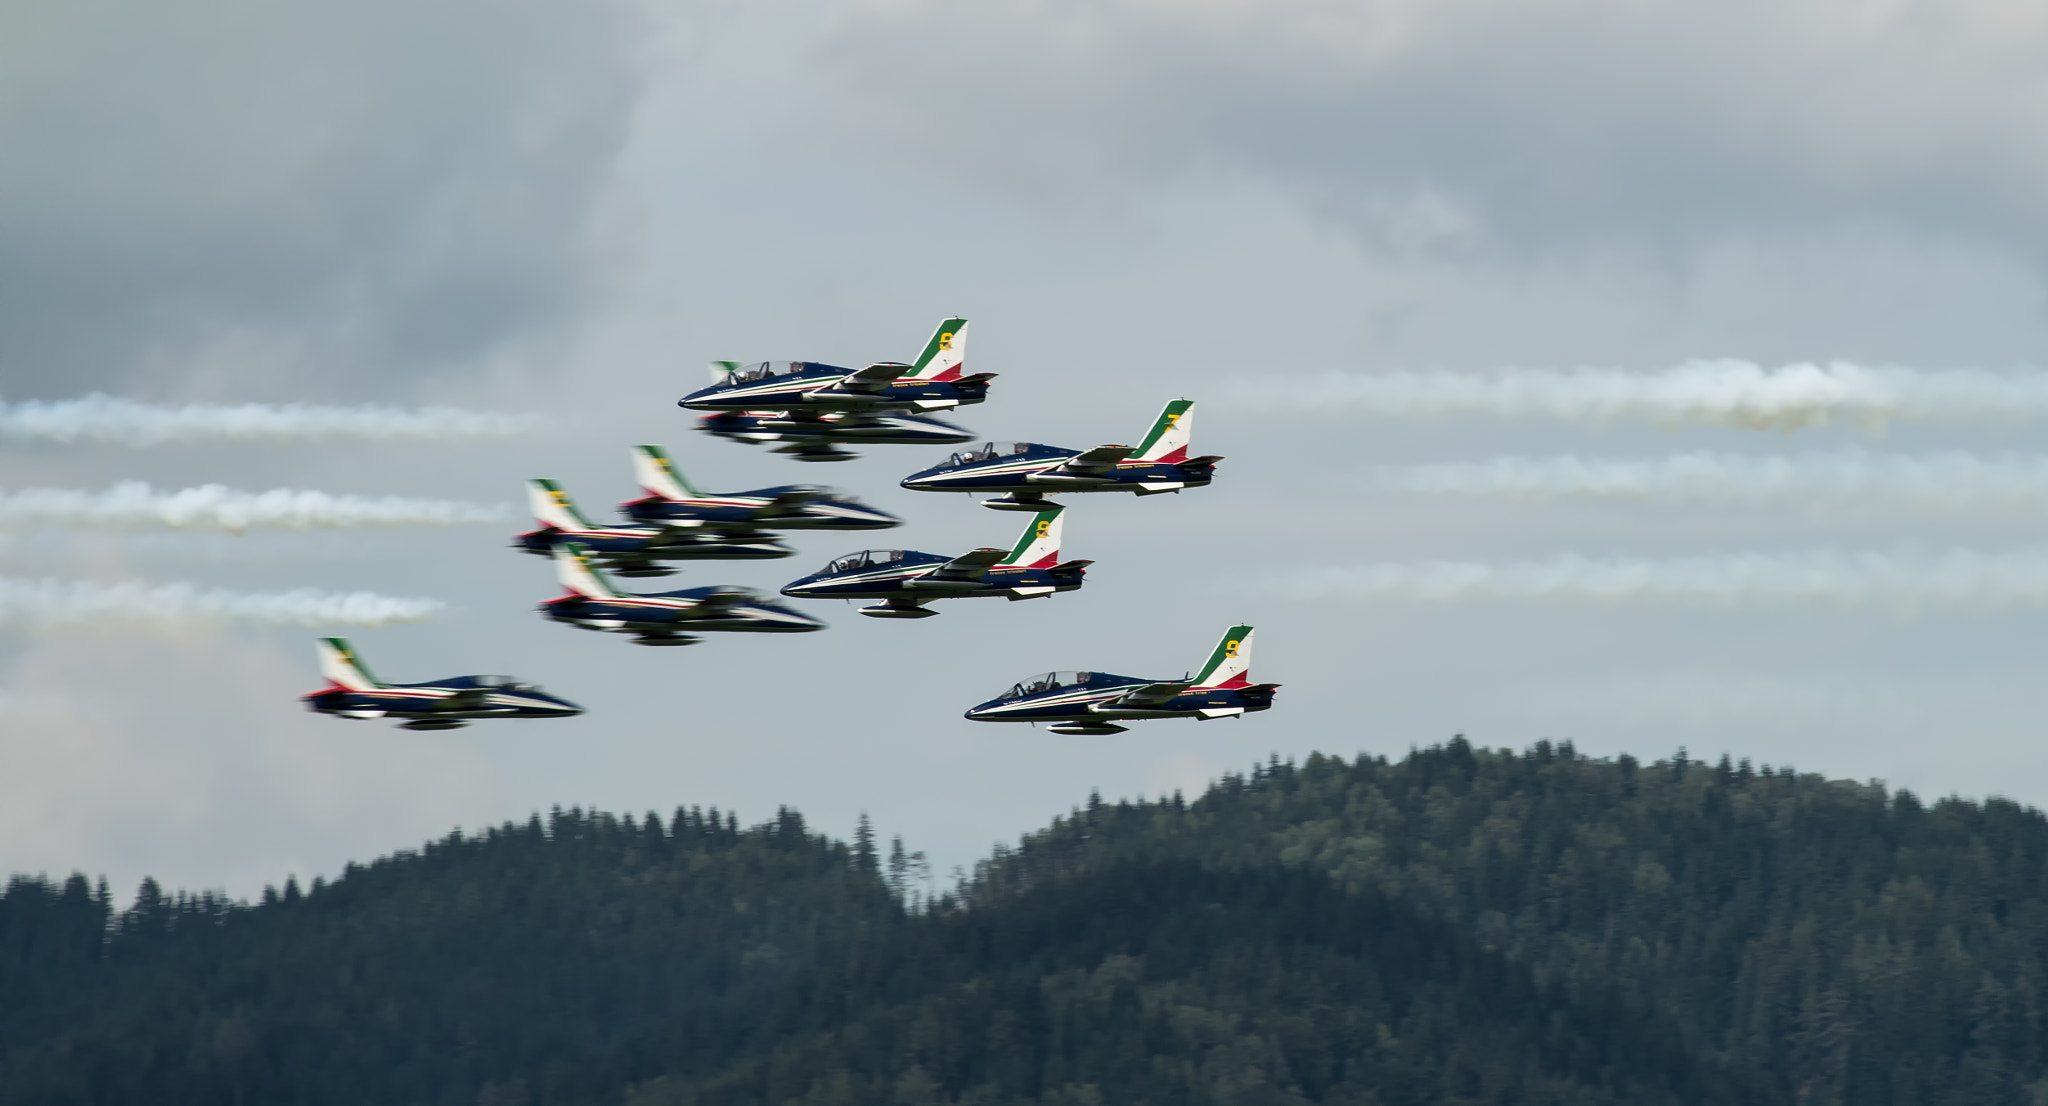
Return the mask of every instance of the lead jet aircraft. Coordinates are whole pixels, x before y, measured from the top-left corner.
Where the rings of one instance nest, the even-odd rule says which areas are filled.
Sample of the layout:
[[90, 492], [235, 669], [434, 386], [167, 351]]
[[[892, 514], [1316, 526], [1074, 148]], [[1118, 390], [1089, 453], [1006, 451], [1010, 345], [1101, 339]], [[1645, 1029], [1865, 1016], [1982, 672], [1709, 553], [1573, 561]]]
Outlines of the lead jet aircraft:
[[734, 533], [685, 521], [655, 525], [599, 527], [586, 519], [555, 480], [537, 479], [528, 481], [529, 505], [541, 528], [516, 536], [512, 547], [546, 557], [566, 543], [574, 541], [618, 575], [626, 577], [657, 577], [671, 574], [676, 570], [655, 562], [696, 559], [769, 559], [789, 556], [792, 551], [776, 540], [740, 527]]
[[1186, 717], [1207, 720], [1269, 709], [1278, 684], [1253, 684], [1249, 677], [1253, 627], [1240, 625], [1227, 631], [1198, 675], [1177, 680], [1149, 680], [1100, 672], [1052, 672], [1019, 683], [1001, 696], [973, 707], [964, 714], [968, 720], [994, 722], [1049, 722], [1051, 732], [1072, 735], [1108, 735], [1126, 731], [1117, 721]]
[[936, 418], [898, 413], [874, 413], [843, 411], [790, 411], [754, 410], [721, 412], [701, 417], [699, 430], [747, 444], [781, 443], [772, 452], [791, 455], [800, 462], [833, 462], [853, 459], [860, 455], [838, 447], [845, 445], [875, 445], [892, 444], [953, 445], [973, 440], [973, 433]]
[[992, 373], [963, 375], [967, 320], [956, 318], [943, 320], [915, 364], [881, 362], [856, 370], [814, 362], [712, 363], [712, 385], [679, 399], [678, 406], [705, 411], [795, 410], [880, 412], [897, 411], [925, 412], [983, 402]]
[[765, 599], [750, 590], [727, 586], [714, 586], [651, 594], [625, 594], [614, 589], [583, 546], [570, 541], [557, 547], [553, 554], [565, 595], [542, 603], [539, 611], [549, 618], [586, 629], [633, 634], [637, 645], [678, 646], [697, 643], [693, 634], [713, 632], [808, 632], [825, 628], [822, 622]]
[[903, 550], [869, 550], [834, 559], [828, 566], [781, 589], [784, 595], [802, 598], [871, 598], [885, 601], [858, 609], [860, 614], [880, 618], [925, 618], [939, 613], [924, 606], [938, 599], [1003, 596], [1015, 601], [1080, 589], [1089, 560], [1059, 561], [1062, 509], [1056, 507], [1039, 513], [1009, 552], [994, 548], [975, 549], [955, 557]]
[[583, 708], [508, 677], [482, 675], [454, 677], [429, 683], [391, 685], [378, 682], [362, 664], [346, 638], [318, 639], [319, 668], [330, 686], [301, 697], [311, 711], [353, 719], [402, 718], [401, 727], [423, 731], [462, 727], [472, 719], [569, 717], [583, 713]]
[[902, 520], [834, 489], [811, 485], [787, 485], [730, 493], [707, 493], [692, 487], [660, 446], [643, 445], [632, 448], [635, 477], [647, 495], [621, 505], [621, 511], [636, 521], [667, 527], [701, 527], [735, 537], [762, 530], [870, 530], [900, 526]]
[[1065, 492], [1131, 492], [1143, 496], [1209, 485], [1218, 456], [1189, 457], [1193, 401], [1179, 398], [1167, 404], [1139, 446], [1105, 445], [1083, 451], [1033, 443], [988, 443], [978, 449], [954, 453], [946, 463], [917, 472], [900, 483], [911, 490], [1003, 493], [981, 505], [996, 510], [1037, 511], [1052, 505], [1044, 495]]

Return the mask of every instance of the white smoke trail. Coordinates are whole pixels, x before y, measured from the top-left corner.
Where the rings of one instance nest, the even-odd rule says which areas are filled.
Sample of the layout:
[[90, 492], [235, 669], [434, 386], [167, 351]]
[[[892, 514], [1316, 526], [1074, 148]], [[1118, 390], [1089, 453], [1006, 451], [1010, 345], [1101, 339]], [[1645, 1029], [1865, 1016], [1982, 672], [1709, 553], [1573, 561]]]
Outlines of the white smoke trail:
[[1753, 554], [1661, 560], [1565, 556], [1543, 561], [1498, 563], [1444, 562], [1385, 563], [1307, 571], [1268, 583], [1266, 594], [1291, 600], [1388, 600], [1443, 603], [1485, 599], [1574, 600], [1625, 602], [1673, 601], [1729, 604], [1827, 603], [1848, 607], [1885, 605], [1908, 609], [1933, 606], [1990, 608], [2008, 606], [2048, 607], [2048, 553], [1992, 554], [1957, 550], [1931, 556], [1821, 551], [1785, 554]]
[[1502, 369], [1489, 372], [1401, 371], [1378, 374], [1330, 373], [1281, 386], [1269, 377], [1243, 389], [1244, 402], [1272, 410], [1405, 416], [1473, 413], [1592, 420], [1646, 418], [1668, 423], [1704, 423], [1787, 430], [1824, 423], [1838, 416], [1876, 425], [1895, 419], [2041, 418], [2048, 415], [2048, 373], [1868, 367], [1839, 362], [1794, 364], [1772, 369], [1739, 360], [1700, 360], [1659, 371]]
[[156, 585], [133, 582], [107, 584], [46, 579], [32, 580], [0, 578], [0, 629], [79, 622], [98, 622], [116, 625], [137, 621], [159, 623], [230, 620], [311, 627], [334, 625], [373, 627], [395, 622], [421, 621], [440, 613], [445, 604], [433, 599], [391, 597], [363, 591], [340, 593], [303, 589], [273, 593], [247, 593], [198, 588], [186, 582]]
[[2048, 455], [1983, 457], [1968, 454], [1880, 455], [1853, 451], [1765, 457], [1699, 452], [1654, 459], [1587, 460], [1572, 456], [1544, 458], [1502, 457], [1480, 462], [1433, 464], [1381, 471], [1375, 478], [1381, 486], [1414, 493], [1540, 497], [1583, 496], [1669, 501], [1763, 502], [1767, 501], [1878, 498], [1949, 507], [2020, 504], [2048, 499]]
[[504, 508], [454, 501], [393, 497], [366, 497], [302, 490], [276, 489], [259, 493], [240, 491], [213, 484], [159, 493], [143, 482], [124, 482], [104, 491], [90, 492], [55, 489], [32, 489], [0, 494], [0, 528], [57, 525], [110, 528], [156, 528], [222, 530], [237, 533], [256, 528], [304, 529], [385, 526], [446, 526], [504, 521], [508, 513]]
[[291, 404], [214, 404], [158, 405], [95, 394], [78, 399], [0, 404], [0, 438], [63, 442], [114, 442], [136, 447], [206, 440], [291, 442], [338, 438], [369, 439], [438, 439], [506, 436], [532, 432], [542, 425], [541, 417], [434, 407], [415, 409], [370, 405], [350, 407]]

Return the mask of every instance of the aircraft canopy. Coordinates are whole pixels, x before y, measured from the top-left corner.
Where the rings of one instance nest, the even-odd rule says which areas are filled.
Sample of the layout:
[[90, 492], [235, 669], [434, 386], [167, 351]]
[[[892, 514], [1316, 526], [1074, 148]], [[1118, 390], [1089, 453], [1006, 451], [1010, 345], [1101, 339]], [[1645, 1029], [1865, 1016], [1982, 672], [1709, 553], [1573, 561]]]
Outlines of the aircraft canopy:
[[1033, 444], [1028, 442], [987, 442], [980, 446], [972, 449], [954, 453], [949, 464], [958, 465], [984, 462], [1012, 456], [1019, 456], [1027, 454]]
[[1095, 674], [1084, 671], [1054, 671], [1023, 681], [1013, 687], [1004, 698], [1015, 698], [1054, 690], [1067, 687], [1083, 686], [1089, 683]]
[[744, 366], [733, 371], [730, 383], [746, 383], [776, 376], [791, 375], [801, 372], [805, 365], [805, 362], [763, 362]]
[[884, 566], [904, 559], [905, 552], [901, 550], [869, 550], [840, 557], [832, 562], [823, 570], [827, 573], [841, 573], [869, 567]]

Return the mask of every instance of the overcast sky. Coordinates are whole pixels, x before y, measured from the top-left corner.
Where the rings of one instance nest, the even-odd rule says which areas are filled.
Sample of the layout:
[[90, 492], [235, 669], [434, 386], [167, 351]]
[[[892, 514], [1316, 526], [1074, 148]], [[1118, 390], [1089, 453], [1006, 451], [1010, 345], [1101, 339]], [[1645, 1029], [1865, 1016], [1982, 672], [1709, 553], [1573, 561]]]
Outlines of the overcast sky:
[[[556, 590], [547, 564], [505, 548], [517, 526], [210, 535], [0, 531], [0, 577], [170, 581], [261, 592], [304, 586], [445, 599], [441, 619], [351, 634], [386, 680], [510, 671], [591, 708], [583, 718], [417, 733], [306, 714], [315, 632], [229, 625], [0, 627], [0, 870], [105, 873], [126, 893], [142, 875], [238, 893], [561, 803], [634, 811], [713, 803], [759, 820], [787, 802], [838, 834], [864, 812], [948, 869], [1086, 799], [1188, 790], [1270, 754], [1401, 752], [1460, 733], [1489, 746], [1568, 738], [1594, 754], [1733, 756], [1917, 789], [2048, 802], [2048, 702], [2039, 605], [1497, 596], [1433, 601], [1304, 594], [1299, 581], [1361, 564], [1750, 557], [2048, 551], [2040, 500], [1591, 498], [1428, 494], [1390, 484], [1384, 470], [1509, 456], [1653, 460], [1677, 454], [2048, 452], [2045, 427], [2025, 417], [1832, 424], [1786, 432], [1612, 419], [1331, 413], [1306, 400], [1327, 374], [1601, 367], [1651, 374], [1700, 357], [2032, 372], [2047, 365], [2048, 9], [2014, 2], [1443, 0], [562, 4], [512, 0], [266, 6], [83, 0], [0, 11], [0, 400], [60, 399], [100, 391], [142, 400], [437, 404], [548, 415], [549, 432], [517, 440], [279, 445], [0, 444], [0, 490], [218, 483], [518, 504], [524, 478], [555, 476], [595, 515], [633, 493], [627, 446], [660, 442], [708, 489], [830, 482], [910, 520], [885, 534], [792, 537], [788, 561], [691, 567], [671, 585], [779, 585], [863, 545], [950, 552], [1009, 542], [1024, 518], [895, 485], [934, 451], [880, 446], [852, 464], [810, 465], [702, 435], [675, 405], [713, 359], [906, 360], [948, 313], [971, 318], [970, 369], [1000, 373], [988, 402], [957, 417], [981, 434], [1079, 447], [1136, 440], [1166, 398], [1195, 398], [1197, 452], [1225, 454], [1215, 486], [1175, 497], [1071, 497], [1066, 555], [1095, 559], [1085, 591], [1027, 603], [951, 602], [940, 619], [882, 623], [818, 602], [829, 631], [658, 650], [541, 621], [531, 608]], [[1237, 620], [1259, 626], [1254, 678], [1285, 684], [1273, 711], [1238, 721], [1144, 723], [1115, 738], [1071, 738], [959, 717], [1018, 678], [1056, 667], [1177, 676]]]

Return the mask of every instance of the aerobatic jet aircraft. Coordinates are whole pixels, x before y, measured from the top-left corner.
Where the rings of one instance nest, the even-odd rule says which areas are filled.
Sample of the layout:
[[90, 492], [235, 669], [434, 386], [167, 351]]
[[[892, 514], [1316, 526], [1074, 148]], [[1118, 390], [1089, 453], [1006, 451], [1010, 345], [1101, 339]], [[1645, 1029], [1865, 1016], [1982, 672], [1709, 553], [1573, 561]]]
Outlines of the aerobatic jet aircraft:
[[1156, 718], [1190, 717], [1202, 720], [1241, 715], [1270, 708], [1277, 684], [1251, 684], [1249, 672], [1253, 627], [1236, 626], [1227, 631], [1197, 676], [1157, 681], [1100, 672], [1065, 671], [1048, 673], [1017, 684], [1003, 695], [969, 709], [964, 716], [969, 720], [995, 722], [1049, 722], [1051, 732], [1074, 735], [1109, 735], [1127, 730], [1116, 722]]
[[399, 718], [404, 729], [433, 730], [461, 727], [473, 719], [567, 717], [584, 713], [579, 706], [506, 676], [477, 675], [455, 677], [427, 683], [391, 685], [378, 682], [358, 659], [348, 640], [341, 638], [321, 638], [318, 643], [319, 667], [330, 686], [301, 697], [311, 711], [352, 719]]
[[560, 486], [553, 480], [535, 479], [528, 482], [529, 505], [541, 528], [517, 536], [512, 547], [546, 557], [568, 541], [577, 543], [618, 575], [628, 577], [658, 577], [672, 574], [675, 570], [655, 562], [694, 559], [768, 559], [788, 556], [792, 551], [772, 538], [740, 528], [733, 533], [687, 521], [651, 525], [598, 527], [583, 516]]
[[566, 595], [541, 603], [540, 612], [552, 619], [587, 629], [632, 634], [637, 645], [676, 646], [693, 644], [700, 639], [689, 635], [712, 632], [807, 632], [825, 628], [822, 622], [765, 599], [748, 589], [725, 586], [706, 587], [651, 594], [624, 594], [613, 588], [582, 545], [570, 541], [557, 547], [553, 554]]
[[992, 373], [963, 375], [967, 320], [955, 318], [942, 321], [915, 364], [881, 362], [856, 370], [813, 362], [711, 363], [713, 384], [677, 401], [680, 407], [709, 411], [796, 410], [893, 411], [924, 412], [983, 402]]
[[701, 417], [699, 430], [748, 444], [783, 443], [772, 450], [805, 462], [832, 462], [854, 459], [859, 455], [839, 446], [896, 444], [951, 445], [973, 440], [972, 432], [935, 418], [898, 413], [875, 413], [844, 411], [791, 411], [753, 410], [722, 412]]
[[1081, 492], [1131, 492], [1143, 496], [1209, 485], [1218, 456], [1188, 457], [1191, 434], [1193, 401], [1179, 398], [1167, 404], [1139, 446], [1105, 445], [1082, 451], [1033, 443], [988, 443], [978, 449], [954, 453], [946, 463], [915, 473], [900, 483], [911, 490], [1004, 493], [981, 504], [997, 510], [1036, 511], [1051, 505], [1044, 497], [1048, 493]]
[[647, 495], [621, 505], [622, 512], [636, 521], [670, 527], [701, 527], [737, 537], [758, 530], [866, 530], [901, 526], [901, 520], [834, 489], [811, 485], [787, 485], [730, 493], [706, 493], [692, 487], [660, 447], [645, 445], [633, 447], [634, 476]]
[[793, 582], [781, 590], [784, 595], [802, 598], [867, 598], [885, 601], [858, 609], [860, 614], [881, 618], [925, 618], [939, 613], [924, 606], [932, 601], [951, 598], [1004, 596], [1014, 601], [1080, 589], [1089, 560], [1059, 561], [1062, 508], [1053, 508], [1039, 513], [1010, 552], [994, 548], [975, 549], [954, 558], [907, 550], [869, 550], [837, 558], [820, 571]]

